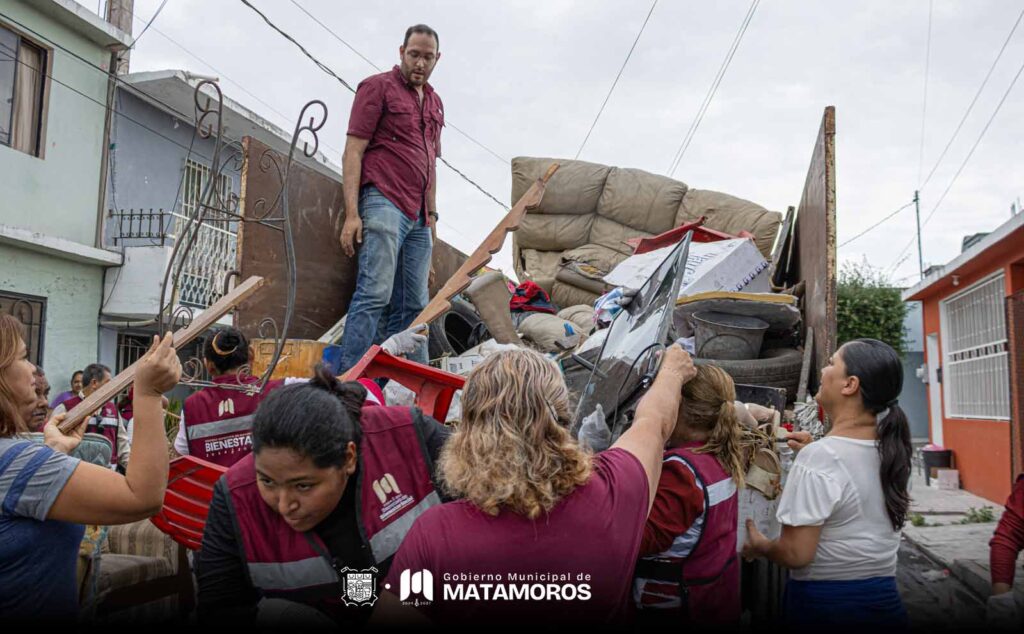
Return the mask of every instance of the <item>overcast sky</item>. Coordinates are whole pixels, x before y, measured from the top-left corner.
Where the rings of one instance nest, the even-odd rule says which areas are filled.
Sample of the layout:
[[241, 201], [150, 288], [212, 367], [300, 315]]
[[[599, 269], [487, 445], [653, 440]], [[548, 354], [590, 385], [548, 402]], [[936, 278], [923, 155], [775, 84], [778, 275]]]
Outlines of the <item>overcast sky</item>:
[[[675, 176], [692, 187], [725, 191], [779, 211], [797, 205], [824, 106], [837, 106], [838, 242], [842, 243], [912, 199], [913, 191], [933, 167], [1023, 8], [1021, 0], [934, 1], [930, 66], [922, 168], [920, 157], [929, 0], [832, 2], [805, 0], [763, 0]], [[651, 6], [647, 1], [518, 0], [502, 2], [295, 0], [384, 70], [395, 64], [405, 27], [423, 21], [440, 32], [442, 57], [430, 81], [445, 101], [447, 119], [504, 159], [520, 155], [573, 158]], [[660, 0], [580, 159], [665, 173], [751, 4], [747, 1]], [[303, 103], [318, 97], [331, 109], [320, 148], [338, 164], [353, 96], [237, 0], [171, 0], [131, 54], [131, 71], [182, 69], [220, 77], [225, 94], [288, 130]], [[975, 153], [923, 231], [925, 264], [946, 262], [959, 253], [962, 235], [992, 230], [1009, 219], [1011, 203], [1023, 194], [1024, 157], [1018, 140], [1024, 130], [1024, 88], [1022, 79], [1010, 94]], [[1019, 27], [965, 125], [921, 195], [922, 220], [929, 215], [1024, 61], [1024, 28]], [[505, 211], [439, 163], [440, 237], [469, 253]], [[287, 0], [251, 0], [261, 10], [353, 85], [376, 71]], [[511, 167], [448, 127], [443, 136], [444, 157], [508, 205]], [[867, 259], [873, 265], [889, 269], [915, 233], [912, 206], [872, 232], [840, 249], [840, 261]], [[904, 286], [916, 283], [916, 246], [891, 276]], [[136, 0], [136, 35], [160, 5], [160, 0]], [[494, 264], [512, 272], [508, 244]], [[99, 0], [79, 0], [95, 12]], [[239, 85], [274, 108], [259, 103]]]

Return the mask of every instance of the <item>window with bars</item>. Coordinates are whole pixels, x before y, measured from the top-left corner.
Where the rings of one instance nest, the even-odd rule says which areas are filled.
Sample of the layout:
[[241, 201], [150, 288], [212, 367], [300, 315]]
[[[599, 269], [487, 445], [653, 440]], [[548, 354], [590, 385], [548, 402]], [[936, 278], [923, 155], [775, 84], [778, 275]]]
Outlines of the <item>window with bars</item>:
[[48, 51], [10, 29], [0, 25], [0, 144], [36, 156], [41, 156], [42, 145], [41, 140], [44, 117]]
[[1010, 398], [1004, 276], [1000, 274], [983, 281], [941, 302], [943, 357], [943, 376], [946, 416], [953, 418], [968, 418], [994, 420], [1010, 420]]
[[0, 291], [0, 313], [13, 316], [20, 321], [24, 328], [23, 332], [27, 349], [27, 356], [29, 361], [36, 365], [42, 364], [46, 309], [46, 298], [4, 291]]
[[117, 356], [117, 362], [116, 373], [120, 373], [137, 361], [146, 353], [152, 341], [152, 335], [141, 335], [125, 333], [118, 333]]
[[[181, 214], [189, 218], [194, 217], [198, 211], [202, 199], [202, 195], [210, 176], [211, 171], [209, 167], [188, 158], [185, 164], [181, 203]], [[221, 174], [218, 179], [217, 187], [222, 201], [228, 201], [232, 192], [232, 182], [229, 175]]]

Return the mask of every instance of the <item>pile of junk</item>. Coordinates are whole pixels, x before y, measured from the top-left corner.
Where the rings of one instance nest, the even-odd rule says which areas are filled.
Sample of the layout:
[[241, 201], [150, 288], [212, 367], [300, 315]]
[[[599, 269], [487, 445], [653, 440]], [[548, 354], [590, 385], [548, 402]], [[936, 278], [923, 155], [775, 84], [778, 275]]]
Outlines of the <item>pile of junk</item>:
[[[770, 500], [779, 493], [781, 468], [777, 439], [795, 427], [817, 431], [817, 408], [796, 402], [803, 381], [805, 393], [810, 361], [803, 348], [802, 308], [803, 282], [784, 288], [775, 273], [792, 249], [790, 217], [728, 194], [689, 188], [682, 182], [636, 169], [611, 167], [580, 161], [558, 161], [560, 167], [548, 183], [541, 204], [529, 209], [513, 235], [513, 256], [518, 285], [496, 270], [476, 275], [470, 286], [451, 302], [451, 309], [430, 325], [429, 352], [433, 367], [463, 376], [488, 355], [509, 346], [529, 346], [558, 361], [577, 405], [573, 431], [596, 450], [606, 447], [631, 424], [637, 402], [656, 373], [659, 349], [677, 340], [694, 356], [695, 363], [717, 365], [733, 377], [748, 430], [751, 485]], [[513, 159], [513, 200], [518, 199], [554, 160], [524, 157]], [[457, 402], [447, 418], [458, 420]]]

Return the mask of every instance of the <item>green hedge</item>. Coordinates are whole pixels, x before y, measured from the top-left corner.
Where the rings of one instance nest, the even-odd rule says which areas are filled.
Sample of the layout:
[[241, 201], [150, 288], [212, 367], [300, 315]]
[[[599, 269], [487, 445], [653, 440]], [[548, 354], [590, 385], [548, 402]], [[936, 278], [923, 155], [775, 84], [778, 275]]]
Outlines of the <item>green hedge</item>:
[[864, 262], [860, 264], [847, 264], [843, 266], [838, 279], [837, 296], [837, 341], [839, 345], [856, 338], [874, 338], [890, 344], [901, 356], [905, 353], [906, 335], [904, 320], [908, 306], [902, 301], [900, 289], [893, 287], [886, 276], [880, 271]]

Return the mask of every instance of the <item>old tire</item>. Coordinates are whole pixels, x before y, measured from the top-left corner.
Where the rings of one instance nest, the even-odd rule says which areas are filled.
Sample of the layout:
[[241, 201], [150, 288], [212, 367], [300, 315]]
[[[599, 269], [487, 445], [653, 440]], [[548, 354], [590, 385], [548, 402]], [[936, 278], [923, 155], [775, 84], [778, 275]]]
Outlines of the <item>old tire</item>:
[[693, 359], [696, 365], [713, 365], [721, 368], [731, 376], [735, 383], [771, 387], [785, 388], [787, 392], [787, 401], [792, 402], [795, 398], [799, 382], [803, 358], [802, 350], [794, 348], [778, 348], [764, 351], [760, 359], [744, 360]]
[[445, 356], [458, 356], [474, 345], [472, 341], [474, 331], [481, 320], [474, 307], [470, 303], [460, 299], [452, 299], [450, 310], [429, 325], [428, 352], [430, 359], [435, 359]]

